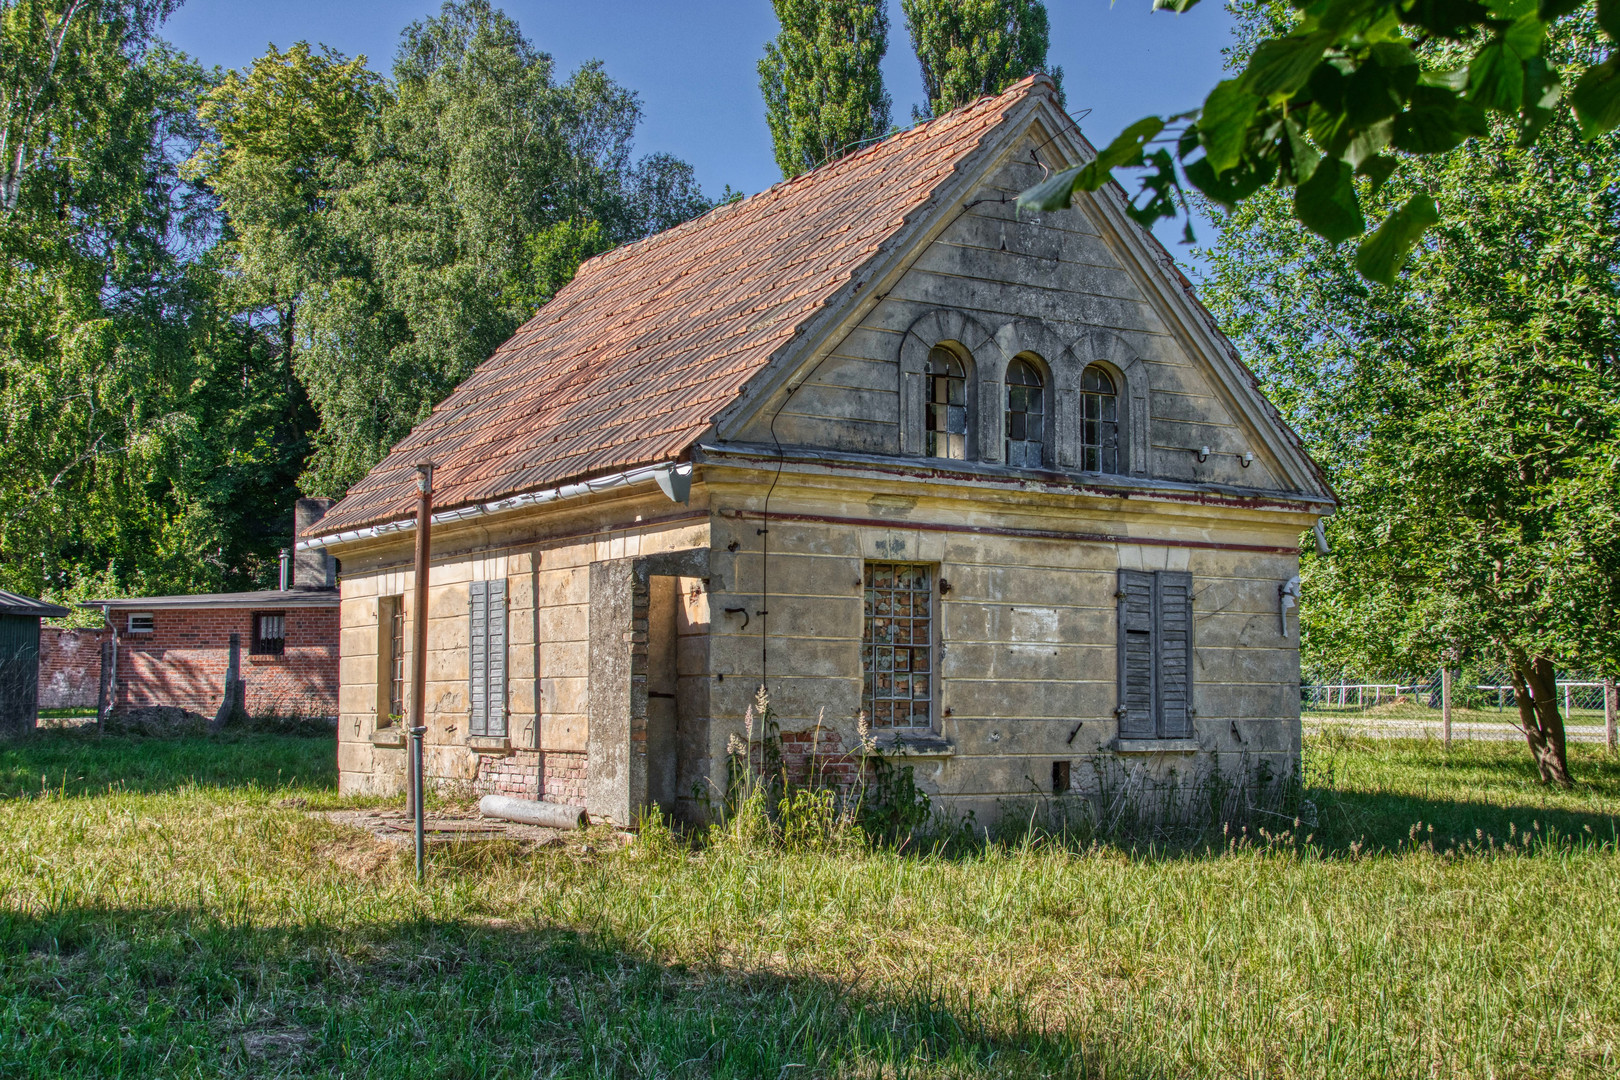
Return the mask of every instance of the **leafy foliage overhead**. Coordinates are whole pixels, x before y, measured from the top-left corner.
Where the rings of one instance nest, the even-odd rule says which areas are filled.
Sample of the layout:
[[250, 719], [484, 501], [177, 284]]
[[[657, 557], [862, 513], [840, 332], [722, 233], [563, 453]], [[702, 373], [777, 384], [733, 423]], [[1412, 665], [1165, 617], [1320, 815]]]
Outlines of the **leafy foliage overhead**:
[[[1491, 134], [1493, 118], [1509, 123], [1520, 145], [1534, 145], [1561, 100], [1568, 100], [1584, 138], [1595, 138], [1620, 124], [1620, 0], [1290, 0], [1290, 17], [1244, 45], [1235, 75], [1212, 88], [1201, 107], [1176, 116], [1147, 118], [1127, 128], [1089, 164], [1062, 172], [1020, 197], [1023, 206], [1046, 210], [1068, 207], [1073, 192], [1098, 190], [1118, 167], [1144, 172], [1129, 212], [1142, 226], [1186, 214], [1185, 184], [1227, 208], [1268, 187], [1291, 191], [1294, 219], [1331, 243], [1360, 239], [1355, 268], [1368, 281], [1391, 284], [1421, 236], [1440, 219], [1431, 194], [1419, 189], [1385, 212], [1370, 235], [1363, 202], [1388, 182], [1406, 160], [1453, 150], [1467, 139]], [[1558, 63], [1547, 54], [1548, 31], [1578, 11], [1594, 14], [1605, 43], [1599, 52]], [[1198, 0], [1155, 0], [1154, 7], [1186, 12]]]
[[861, 144], [890, 133], [891, 99], [883, 87], [881, 62], [887, 48], [888, 28], [886, 5], [880, 0], [771, 0], [782, 29], [775, 39], [767, 44], [758, 69], [778, 166], [788, 179], [859, 148]]
[[[1038, 0], [902, 0], [902, 6], [922, 75], [928, 105], [913, 112], [917, 119], [937, 116], [986, 95], [997, 94], [1028, 75], [1047, 70], [1049, 34], [1046, 5]], [[1061, 68], [1049, 72], [1061, 89]]]

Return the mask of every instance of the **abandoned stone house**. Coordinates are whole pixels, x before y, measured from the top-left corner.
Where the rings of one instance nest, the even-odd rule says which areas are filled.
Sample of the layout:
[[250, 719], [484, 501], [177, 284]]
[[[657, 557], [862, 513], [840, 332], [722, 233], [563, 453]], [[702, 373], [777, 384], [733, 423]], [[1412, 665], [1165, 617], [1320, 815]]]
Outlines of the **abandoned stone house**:
[[[1125, 217], [1122, 193], [1111, 187], [1058, 213], [1018, 212], [1016, 193], [1093, 152], [1038, 76], [766, 191], [594, 259], [299, 541], [341, 557], [340, 779], [345, 792], [398, 792], [403, 784], [412, 620], [428, 619], [426, 774], [432, 781], [578, 804], [623, 825], [652, 803], [689, 820], [725, 782], [726, 749], [763, 681], [789, 753], [849, 754], [863, 714], [881, 754], [903, 757], [940, 804], [990, 821], [1010, 797], [1094, 787], [1109, 769], [1149, 778], [1294, 767], [1299, 750], [1297, 629], [1289, 618], [1300, 538], [1334, 507], [1331, 490], [1160, 246]], [[414, 464], [436, 464], [429, 607], [412, 611]]]

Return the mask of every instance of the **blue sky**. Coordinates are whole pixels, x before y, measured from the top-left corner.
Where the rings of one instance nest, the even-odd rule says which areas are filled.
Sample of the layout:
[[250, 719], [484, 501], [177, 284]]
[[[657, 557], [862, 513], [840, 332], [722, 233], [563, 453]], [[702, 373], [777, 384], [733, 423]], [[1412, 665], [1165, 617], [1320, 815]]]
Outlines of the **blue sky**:
[[[565, 72], [592, 58], [602, 59], [610, 76], [639, 93], [645, 113], [636, 152], [667, 151], [693, 164], [706, 191], [716, 195], [724, 185], [753, 194], [780, 179], [771, 150], [754, 68], [764, 44], [778, 29], [768, 0], [497, 0], [537, 46], [553, 55]], [[1152, 11], [1148, 0], [1048, 0], [1052, 31], [1050, 61], [1064, 69], [1068, 105], [1093, 143], [1104, 142], [1136, 118], [1194, 107], [1221, 75], [1221, 49], [1229, 42], [1230, 18], [1216, 0], [1209, 0], [1185, 15]], [[207, 66], [243, 67], [273, 43], [283, 49], [300, 40], [327, 44], [347, 54], [366, 54], [373, 69], [389, 71], [400, 31], [409, 22], [438, 11], [438, 0], [189, 0], [167, 23], [162, 35]], [[897, 123], [908, 123], [911, 106], [922, 101], [921, 81], [897, 0], [891, 0], [890, 46], [884, 69]], [[1158, 230], [1173, 252], [1186, 259], [1176, 226]], [[1207, 226], [1198, 230], [1201, 244], [1213, 239]]]

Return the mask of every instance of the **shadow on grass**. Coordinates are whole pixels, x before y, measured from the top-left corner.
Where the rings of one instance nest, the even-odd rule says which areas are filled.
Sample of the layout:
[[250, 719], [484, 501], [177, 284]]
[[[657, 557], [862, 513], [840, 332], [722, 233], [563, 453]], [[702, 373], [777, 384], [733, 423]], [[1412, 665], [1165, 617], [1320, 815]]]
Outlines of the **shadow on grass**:
[[183, 910], [67, 909], [36, 917], [0, 912], [0, 1003], [17, 1022], [0, 1042], [0, 1076], [17, 1077], [125, 1074], [618, 1077], [623, 1076], [782, 1077], [827, 1075], [1148, 1076], [1153, 1071], [1067, 1033], [1045, 1031], [1015, 1002], [947, 1001], [927, 983], [878, 987], [764, 970], [738, 972], [734, 959], [702, 971], [651, 962], [623, 943], [562, 931], [456, 921], [421, 921], [355, 930], [318, 925], [292, 929], [245, 928]]
[[0, 741], [0, 797], [31, 797], [45, 792], [68, 796], [104, 794], [110, 789], [151, 794], [186, 787], [336, 790], [336, 741], [334, 735], [309, 736], [230, 732], [215, 736], [149, 737], [138, 735], [97, 735], [93, 728], [40, 730]]

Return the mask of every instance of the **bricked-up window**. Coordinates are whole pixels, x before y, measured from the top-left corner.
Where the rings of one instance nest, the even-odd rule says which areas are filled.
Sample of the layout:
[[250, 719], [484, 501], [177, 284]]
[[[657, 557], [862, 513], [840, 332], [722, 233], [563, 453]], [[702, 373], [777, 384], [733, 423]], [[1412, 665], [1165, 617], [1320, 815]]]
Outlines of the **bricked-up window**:
[[253, 631], [250, 652], [256, 655], [282, 655], [285, 650], [285, 615], [281, 613], [270, 613], [262, 612], [253, 614]]
[[966, 399], [967, 373], [963, 360], [948, 348], [936, 345], [928, 355], [929, 400], [926, 419], [928, 457], [965, 460], [968, 423]]
[[1081, 392], [1082, 416], [1082, 459], [1081, 468], [1085, 471], [1118, 473], [1118, 456], [1119, 426], [1117, 416], [1117, 393], [1112, 378], [1098, 365], [1090, 365], [1083, 372]]
[[869, 562], [865, 566], [863, 654], [864, 707], [873, 729], [924, 728], [931, 727], [935, 680], [933, 660], [933, 595], [934, 567], [920, 564]]
[[1192, 651], [1193, 647], [1192, 578], [1187, 572], [1120, 570], [1118, 600], [1119, 634], [1119, 734], [1124, 739], [1185, 738], [1192, 737]]
[[469, 734], [476, 736], [506, 737], [507, 732], [506, 693], [507, 637], [506, 581], [502, 580], [473, 581], [470, 586], [469, 693], [471, 708]]
[[1018, 358], [1008, 366], [1006, 382], [1007, 403], [1006, 414], [1006, 463], [1016, 467], [1040, 468], [1044, 463], [1044, 388], [1040, 373], [1030, 361]]

